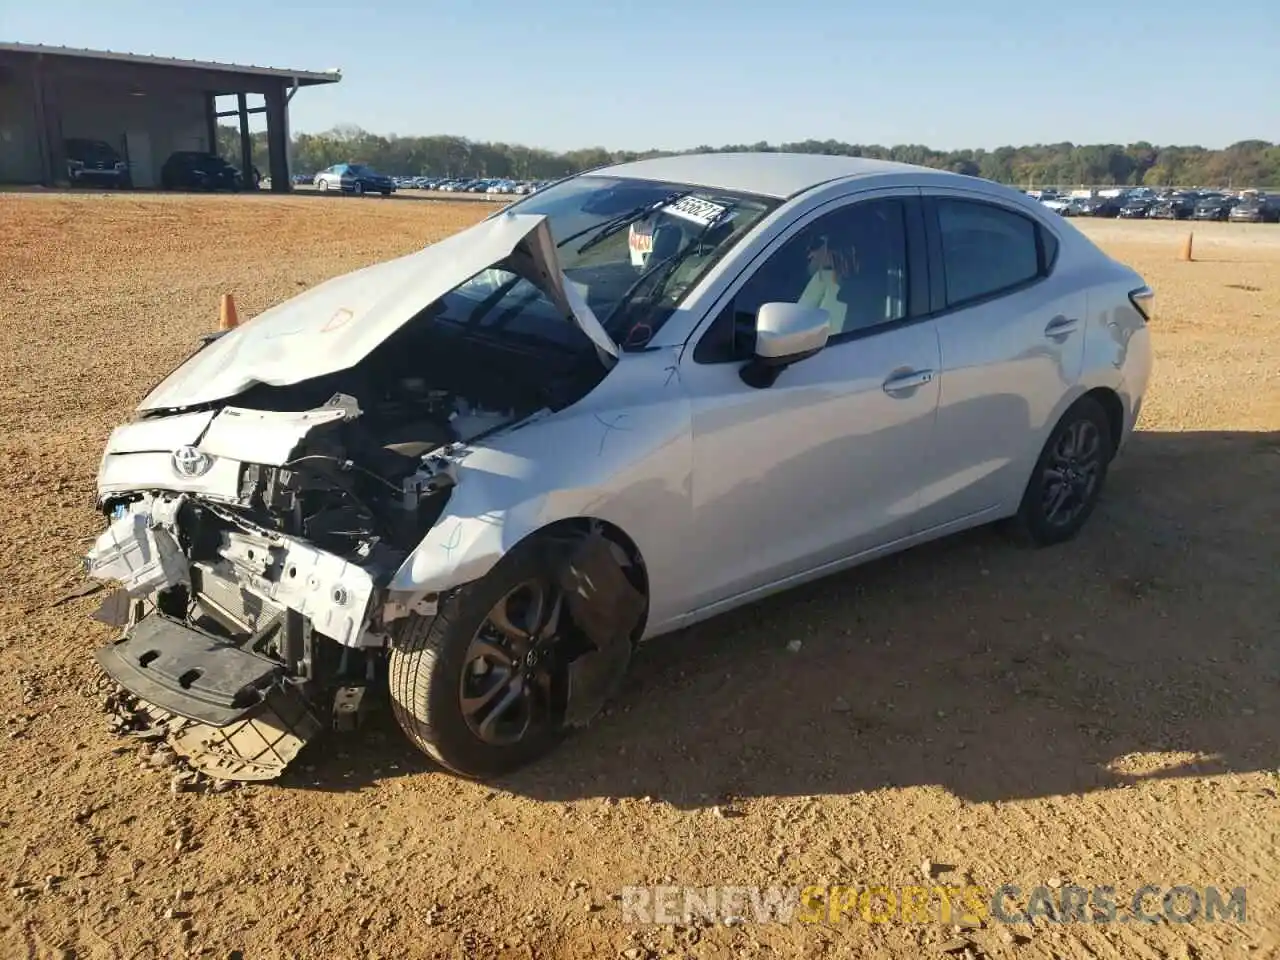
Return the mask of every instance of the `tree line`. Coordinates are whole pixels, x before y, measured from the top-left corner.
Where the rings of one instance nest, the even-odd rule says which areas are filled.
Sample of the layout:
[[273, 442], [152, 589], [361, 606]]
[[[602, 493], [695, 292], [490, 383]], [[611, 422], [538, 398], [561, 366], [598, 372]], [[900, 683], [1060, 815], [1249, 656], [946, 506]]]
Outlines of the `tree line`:
[[[1159, 146], [1148, 143], [1079, 145], [1070, 143], [946, 151], [919, 145], [878, 146], [814, 140], [773, 145], [766, 142], [701, 147], [688, 151], [613, 151], [598, 147], [559, 152], [503, 142], [482, 142], [451, 135], [417, 136], [378, 135], [350, 125], [317, 134], [300, 133], [292, 139], [291, 168], [296, 173], [311, 174], [339, 162], [360, 162], [391, 175], [552, 179], [609, 163], [676, 154], [727, 151], [817, 153], [884, 159], [923, 165], [1024, 187], [1086, 185], [1280, 187], [1280, 144], [1248, 139], [1218, 150], [1197, 146]], [[236, 164], [240, 158], [239, 130], [233, 126], [219, 127], [219, 153]], [[252, 134], [253, 161], [264, 174], [268, 170], [266, 132]]]

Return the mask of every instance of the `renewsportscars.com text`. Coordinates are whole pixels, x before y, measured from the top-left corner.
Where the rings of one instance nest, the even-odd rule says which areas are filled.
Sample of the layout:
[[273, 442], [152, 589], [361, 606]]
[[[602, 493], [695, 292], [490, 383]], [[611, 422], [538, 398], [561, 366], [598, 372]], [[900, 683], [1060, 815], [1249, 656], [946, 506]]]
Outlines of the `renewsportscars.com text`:
[[699, 920], [728, 923], [785, 923], [834, 924], [853, 922], [900, 924], [1029, 924], [1035, 921], [1084, 924], [1141, 923], [1246, 922], [1246, 889], [1241, 886], [1225, 889], [1209, 886], [1147, 884], [1124, 894], [1112, 886], [1037, 886], [1025, 888], [1008, 884], [993, 888], [981, 886], [852, 886], [629, 886], [621, 889], [623, 922], [635, 924], [686, 924]]

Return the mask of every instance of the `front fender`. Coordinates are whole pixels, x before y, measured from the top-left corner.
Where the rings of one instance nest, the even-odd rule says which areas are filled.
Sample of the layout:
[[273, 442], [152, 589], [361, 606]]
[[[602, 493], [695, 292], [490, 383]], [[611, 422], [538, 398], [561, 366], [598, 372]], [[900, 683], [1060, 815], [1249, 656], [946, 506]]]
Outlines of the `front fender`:
[[[391, 603], [411, 604], [424, 595], [441, 592], [482, 577], [491, 570], [502, 556], [523, 539], [550, 523], [547, 496], [535, 496], [507, 508], [476, 510], [474, 504], [456, 504], [464, 494], [461, 487], [454, 492], [452, 501], [438, 522], [397, 571], [388, 587]], [[474, 490], [480, 484], [472, 483], [470, 487]], [[471, 500], [484, 499], [473, 494]]]
[[651, 615], [659, 619], [679, 600], [684, 540], [691, 516], [691, 444], [687, 406], [680, 391], [669, 390], [657, 401], [621, 409], [564, 411], [464, 452], [455, 462], [456, 483], [441, 517], [395, 573], [388, 587], [388, 618], [401, 616], [421, 599], [481, 578], [515, 545], [545, 527], [563, 520], [589, 518], [605, 521], [622, 530], [634, 542], [646, 564]]

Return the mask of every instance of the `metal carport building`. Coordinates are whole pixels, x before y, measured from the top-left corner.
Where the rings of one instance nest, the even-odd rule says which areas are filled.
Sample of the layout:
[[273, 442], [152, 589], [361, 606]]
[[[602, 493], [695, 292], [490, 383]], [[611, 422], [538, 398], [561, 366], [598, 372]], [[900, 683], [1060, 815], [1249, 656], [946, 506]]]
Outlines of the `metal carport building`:
[[[31, 44], [0, 42], [0, 182], [58, 184], [67, 181], [64, 140], [71, 138], [101, 140], [113, 145], [128, 162], [135, 187], [156, 187], [161, 165], [174, 150], [217, 150], [217, 125], [219, 116], [239, 116], [242, 156], [229, 159], [245, 168], [249, 150], [249, 113], [265, 113], [272, 191], [290, 191], [288, 104], [299, 87], [338, 82], [342, 76], [336, 71], [318, 72], [209, 62]], [[216, 97], [235, 95], [236, 109], [218, 112]], [[250, 108], [248, 95], [262, 95], [264, 105]]]

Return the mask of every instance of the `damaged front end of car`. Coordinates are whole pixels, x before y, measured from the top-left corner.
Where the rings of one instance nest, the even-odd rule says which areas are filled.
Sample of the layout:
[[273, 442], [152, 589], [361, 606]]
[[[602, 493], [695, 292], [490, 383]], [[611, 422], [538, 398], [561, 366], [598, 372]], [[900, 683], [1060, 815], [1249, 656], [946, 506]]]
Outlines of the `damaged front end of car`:
[[127, 425], [112, 433], [98, 483], [102, 508], [113, 518], [86, 558], [89, 577], [119, 583], [99, 617], [126, 628], [120, 641], [98, 652], [98, 662], [126, 690], [173, 716], [220, 731], [254, 718], [281, 743], [267, 756], [245, 755], [224, 737], [209, 735], [220, 751], [206, 749], [197, 767], [225, 779], [276, 774], [320, 728], [310, 709], [324, 693], [348, 703], [373, 678], [377, 661], [366, 653], [385, 646], [381, 593], [412, 548], [438, 516], [454, 478], [445, 452], [420, 459], [375, 446], [359, 425], [360, 411], [351, 398], [338, 395], [331, 405], [297, 414], [232, 407]]
[[[323, 285], [206, 344], [152, 392], [133, 421], [114, 430], [108, 441], [98, 476], [98, 505], [110, 521], [85, 558], [89, 577], [117, 584], [96, 616], [122, 629], [118, 639], [95, 654], [103, 670], [137, 700], [149, 723], [166, 724], [172, 747], [199, 771], [226, 780], [272, 779], [324, 728], [354, 729], [381, 680], [397, 631], [414, 618], [432, 617], [454, 582], [406, 593], [403, 572], [441, 517], [459, 482], [459, 464], [486, 437], [519, 428], [577, 400], [607, 373], [617, 351], [560, 273], [544, 218], [496, 218], [417, 254]], [[439, 333], [443, 296], [491, 268], [531, 283], [586, 335], [580, 354], [526, 377], [509, 357], [484, 354]], [[581, 691], [569, 720], [590, 718], [631, 651], [615, 638], [633, 631], [643, 608], [638, 594], [610, 598], [630, 619], [593, 623], [590, 591], [609, 582], [597, 531], [583, 529], [559, 560], [559, 575], [572, 589], [570, 613], [593, 642], [575, 673]]]

